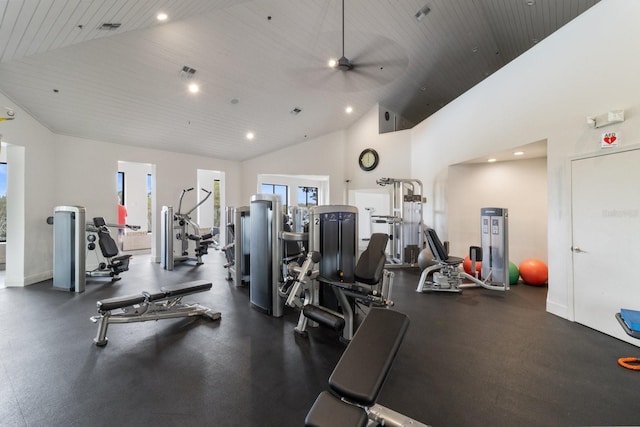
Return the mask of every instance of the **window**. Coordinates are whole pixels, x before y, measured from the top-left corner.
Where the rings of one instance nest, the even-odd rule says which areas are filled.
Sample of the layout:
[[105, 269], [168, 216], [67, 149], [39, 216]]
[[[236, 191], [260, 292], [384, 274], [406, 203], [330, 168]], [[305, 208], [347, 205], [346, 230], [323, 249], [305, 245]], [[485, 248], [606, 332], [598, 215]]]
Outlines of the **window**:
[[261, 192], [265, 194], [275, 194], [280, 196], [282, 205], [283, 212], [287, 212], [288, 206], [288, 198], [287, 196], [288, 192], [288, 188], [286, 185], [268, 184], [261, 184]]
[[125, 177], [124, 172], [118, 172], [117, 175], [117, 190], [118, 200], [119, 204], [124, 205], [125, 205]]
[[309, 207], [318, 205], [318, 187], [313, 187], [299, 186], [297, 194], [298, 194], [298, 200], [297, 202], [299, 207]]
[[6, 242], [7, 220], [7, 164], [4, 162], [0, 162], [0, 242]]
[[147, 180], [146, 184], [147, 192], [147, 232], [152, 232], [152, 178], [151, 174], [147, 174]]

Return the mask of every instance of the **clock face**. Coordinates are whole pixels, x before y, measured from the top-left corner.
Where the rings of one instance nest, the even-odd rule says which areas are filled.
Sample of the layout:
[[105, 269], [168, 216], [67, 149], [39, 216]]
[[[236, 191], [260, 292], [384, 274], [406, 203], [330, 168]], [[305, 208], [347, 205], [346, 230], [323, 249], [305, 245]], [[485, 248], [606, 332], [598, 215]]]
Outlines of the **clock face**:
[[372, 149], [366, 149], [362, 151], [359, 157], [359, 164], [361, 168], [366, 171], [370, 171], [374, 169], [377, 165], [379, 161], [379, 157], [377, 152]]

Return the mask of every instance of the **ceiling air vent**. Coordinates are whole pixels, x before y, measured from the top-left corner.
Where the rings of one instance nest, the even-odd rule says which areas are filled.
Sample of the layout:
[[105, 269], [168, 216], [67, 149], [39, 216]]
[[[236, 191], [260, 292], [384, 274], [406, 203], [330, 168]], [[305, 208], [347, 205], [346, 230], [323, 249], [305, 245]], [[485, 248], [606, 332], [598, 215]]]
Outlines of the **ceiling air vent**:
[[196, 69], [187, 66], [183, 66], [180, 72], [180, 75], [182, 79], [187, 80], [191, 79], [194, 75], [196, 73]]
[[107, 30], [109, 31], [118, 29], [121, 25], [121, 23], [113, 23], [107, 22], [100, 25], [99, 30]]

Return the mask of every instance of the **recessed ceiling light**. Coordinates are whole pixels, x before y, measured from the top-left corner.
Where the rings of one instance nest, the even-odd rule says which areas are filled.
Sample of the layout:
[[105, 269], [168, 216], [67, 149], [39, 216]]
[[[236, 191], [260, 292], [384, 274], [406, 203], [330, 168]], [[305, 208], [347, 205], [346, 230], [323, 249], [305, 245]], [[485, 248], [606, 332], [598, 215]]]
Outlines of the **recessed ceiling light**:
[[168, 19], [168, 15], [166, 13], [162, 12], [159, 12], [156, 17], [158, 21], [166, 21]]
[[536, 3], [536, 1], [534, 0], [525, 0], [525, 4], [528, 6], [534, 6]]
[[347, 106], [345, 110], [346, 113], [349, 114], [353, 112], [353, 107], [349, 106]]
[[246, 139], [251, 140], [253, 140], [255, 138], [255, 134], [252, 132], [247, 132], [246, 137]]
[[194, 93], [198, 93], [200, 89], [199, 88], [198, 84], [194, 83], [192, 83], [188, 85], [188, 88], [189, 92]]
[[517, 151], [512, 154], [516, 156], [520, 156], [524, 155], [524, 151]]
[[479, 50], [479, 48], [477, 47], [473, 47], [472, 50], [473, 53], [477, 53]]
[[495, 158], [491, 158], [487, 160], [489, 163], [492, 163], [497, 161], [497, 159]]

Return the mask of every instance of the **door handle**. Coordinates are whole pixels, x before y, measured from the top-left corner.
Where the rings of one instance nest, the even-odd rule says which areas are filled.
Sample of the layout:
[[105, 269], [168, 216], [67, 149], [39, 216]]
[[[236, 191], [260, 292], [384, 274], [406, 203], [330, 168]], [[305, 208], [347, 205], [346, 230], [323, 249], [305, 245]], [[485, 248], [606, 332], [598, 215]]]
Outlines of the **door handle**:
[[587, 252], [578, 247], [572, 247], [571, 250], [575, 253], [585, 253]]

